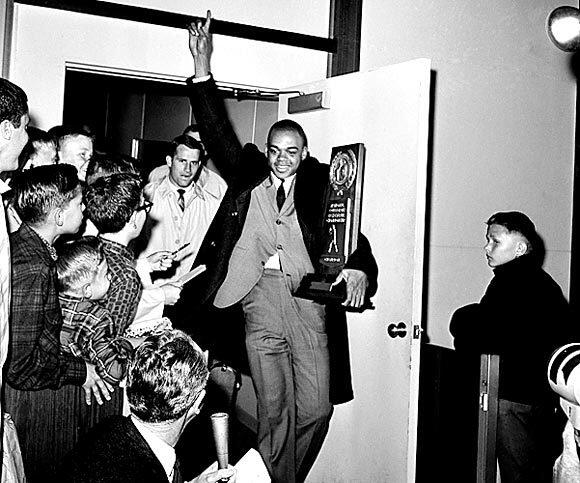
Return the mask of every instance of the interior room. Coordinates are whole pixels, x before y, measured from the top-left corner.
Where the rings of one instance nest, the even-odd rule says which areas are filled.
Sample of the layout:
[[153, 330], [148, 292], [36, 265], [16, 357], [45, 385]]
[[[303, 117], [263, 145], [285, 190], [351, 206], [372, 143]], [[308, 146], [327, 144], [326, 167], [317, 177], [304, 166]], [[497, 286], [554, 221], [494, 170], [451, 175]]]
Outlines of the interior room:
[[[196, 120], [190, 109], [185, 80], [194, 74], [186, 26], [190, 17], [203, 19], [209, 9], [215, 22], [212, 69], [239, 139], [263, 149], [269, 126], [277, 119], [290, 117], [306, 128], [311, 155], [328, 164], [333, 147], [363, 142], [366, 148], [360, 231], [368, 237], [379, 267], [378, 290], [372, 300], [376, 310], [347, 314], [354, 400], [335, 406], [328, 435], [306, 481], [313, 483], [371, 481], [444, 481], [458, 443], [449, 440], [447, 429], [456, 423], [451, 408], [462, 384], [449, 376], [455, 362], [450, 320], [456, 308], [479, 301], [492, 277], [484, 253], [486, 221], [496, 211], [522, 211], [532, 219], [545, 246], [544, 270], [558, 283], [574, 308], [578, 300], [578, 235], [576, 177], [577, 55], [557, 49], [546, 33], [547, 15], [562, 4], [561, 0], [461, 2], [453, 0], [417, 0], [413, 2], [382, 0], [287, 0], [283, 2], [208, 0], [199, 3], [183, 0], [7, 1], [0, 6], [3, 76], [27, 92], [31, 124], [45, 130], [68, 121], [87, 123], [103, 148], [134, 156], [133, 140], [168, 141]], [[244, 370], [235, 415], [251, 431], [257, 430], [256, 398], [250, 374]], [[288, 114], [292, 96], [329, 91], [329, 107]], [[495, 465], [490, 464], [476, 475], [478, 482], [497, 477]], [[322, 123], [320, 110], [343, 118]], [[472, 470], [483, 464], [474, 456]]]

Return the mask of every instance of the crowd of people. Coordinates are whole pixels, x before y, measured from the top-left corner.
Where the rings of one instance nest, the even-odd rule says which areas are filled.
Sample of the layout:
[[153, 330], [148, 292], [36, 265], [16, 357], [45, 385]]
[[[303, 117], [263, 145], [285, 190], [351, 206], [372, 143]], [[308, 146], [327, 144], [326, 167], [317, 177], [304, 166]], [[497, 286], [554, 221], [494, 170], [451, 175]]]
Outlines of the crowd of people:
[[[187, 424], [200, 412], [209, 372], [206, 348], [214, 358], [228, 340], [244, 337], [246, 358], [256, 392], [258, 423], [256, 445], [273, 482], [304, 482], [324, 442], [335, 405], [352, 399], [345, 309], [361, 309], [376, 290], [378, 269], [367, 239], [359, 233], [357, 247], [334, 282], [344, 284], [346, 297], [342, 304], [322, 304], [293, 296], [304, 274], [314, 271], [324, 243], [324, 203], [329, 184], [328, 166], [309, 156], [307, 135], [295, 121], [279, 120], [269, 130], [265, 154], [252, 144], [241, 145], [231, 125], [211, 73], [211, 15], [189, 27], [189, 45], [196, 71], [188, 81], [192, 110], [198, 124], [200, 140], [188, 128], [175, 138], [163, 164], [144, 176], [137, 161], [117, 154], [94, 152], [94, 136], [86, 129], [59, 125], [46, 132], [30, 125], [26, 93], [6, 79], [0, 79], [0, 199], [5, 209], [0, 210], [0, 364], [4, 366], [2, 410], [13, 419], [28, 480], [55, 479], [59, 481], [185, 481], [174, 449]], [[482, 301], [457, 311], [450, 326], [459, 354], [500, 353], [498, 452], [502, 481], [550, 481], [556, 446], [551, 443], [563, 430], [554, 419], [556, 401], [544, 376], [550, 353], [573, 337], [568, 305], [558, 285], [541, 268], [539, 240], [534, 224], [520, 212], [495, 213], [488, 221], [486, 255], [494, 276]], [[210, 468], [193, 480], [200, 483], [235, 477], [235, 470]], [[185, 275], [202, 264], [206, 270], [184, 286]], [[122, 416], [125, 393], [129, 415]]]
[[[0, 81], [0, 163], [4, 209], [0, 221], [1, 355], [5, 368], [3, 408], [14, 423], [28, 481], [54, 478], [65, 481], [184, 481], [174, 448], [187, 424], [200, 410], [208, 377], [208, 359], [193, 339], [214, 356], [227, 338], [221, 334], [226, 326], [244, 329], [248, 363], [258, 400], [258, 432], [256, 445], [274, 482], [304, 481], [326, 437], [333, 404], [352, 399], [344, 308], [360, 308], [376, 290], [377, 268], [368, 241], [360, 234], [358, 247], [335, 282], [346, 285], [344, 305], [330, 307], [292, 296], [303, 275], [313, 271], [323, 245], [324, 200], [328, 184], [328, 167], [309, 156], [306, 134], [297, 123], [282, 120], [271, 127], [265, 156], [253, 145], [242, 146], [235, 135], [209, 70], [212, 45], [209, 14], [206, 23], [191, 24], [189, 45], [197, 71], [188, 84], [202, 142], [187, 129], [175, 138], [164, 162], [150, 173], [140, 173], [138, 160], [95, 150], [95, 139], [87, 129], [60, 125], [46, 131], [30, 126], [27, 94], [6, 79]], [[236, 477], [234, 470], [210, 468], [194, 481], [207, 482]], [[189, 271], [203, 265], [206, 271], [184, 286]]]

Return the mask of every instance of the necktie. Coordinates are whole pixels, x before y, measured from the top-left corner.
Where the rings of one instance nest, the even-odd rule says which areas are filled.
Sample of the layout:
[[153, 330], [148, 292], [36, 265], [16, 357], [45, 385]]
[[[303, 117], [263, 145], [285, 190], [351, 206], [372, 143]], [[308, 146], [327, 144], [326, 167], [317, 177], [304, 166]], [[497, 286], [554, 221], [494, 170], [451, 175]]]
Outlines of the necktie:
[[279, 212], [284, 204], [286, 198], [286, 194], [284, 188], [284, 181], [285, 180], [281, 179], [281, 183], [277, 190], [276, 199], [277, 205], [279, 210]]
[[177, 458], [173, 469], [173, 476], [172, 483], [183, 483], [183, 478], [180, 471], [180, 466], [177, 460]]
[[179, 195], [177, 202], [179, 207], [181, 210], [183, 212], [185, 208], [185, 203], [184, 196], [185, 190], [183, 189], [178, 189], [177, 191]]

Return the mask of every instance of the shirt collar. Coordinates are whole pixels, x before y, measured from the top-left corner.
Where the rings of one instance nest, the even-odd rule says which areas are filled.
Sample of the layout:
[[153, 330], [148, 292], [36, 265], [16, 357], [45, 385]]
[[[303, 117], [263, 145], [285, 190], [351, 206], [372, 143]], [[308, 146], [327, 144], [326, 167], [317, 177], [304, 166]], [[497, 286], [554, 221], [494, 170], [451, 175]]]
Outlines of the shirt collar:
[[176, 454], [174, 448], [161, 439], [153, 432], [141, 421], [131, 414], [131, 419], [137, 429], [149, 446], [163, 467], [168, 478], [168, 482], [173, 480], [169, 477], [172, 475], [176, 460]]
[[[292, 185], [296, 176], [296, 172], [290, 176], [286, 177], [283, 184], [286, 195], [288, 195], [290, 188]], [[277, 190], [282, 183], [282, 180], [271, 173], [267, 180], [269, 180], [269, 186], [270, 186], [274, 185]]]
[[2, 180], [0, 180], [0, 195], [2, 195], [8, 192], [11, 188], [7, 183]]
[[[205, 200], [205, 195], [209, 195], [216, 199], [221, 199], [221, 189], [218, 177], [218, 175], [213, 173], [206, 166], [200, 166], [201, 172], [197, 181], [193, 183], [188, 187], [184, 188], [186, 193], [193, 191], [195, 195]], [[168, 174], [159, 185], [158, 192], [160, 196], [165, 197], [173, 193], [177, 196], [177, 190], [180, 188], [171, 182]]]
[[116, 254], [132, 262], [135, 260], [130, 250], [125, 246], [117, 242], [100, 237], [100, 239], [103, 243], [108, 249], [111, 253]]

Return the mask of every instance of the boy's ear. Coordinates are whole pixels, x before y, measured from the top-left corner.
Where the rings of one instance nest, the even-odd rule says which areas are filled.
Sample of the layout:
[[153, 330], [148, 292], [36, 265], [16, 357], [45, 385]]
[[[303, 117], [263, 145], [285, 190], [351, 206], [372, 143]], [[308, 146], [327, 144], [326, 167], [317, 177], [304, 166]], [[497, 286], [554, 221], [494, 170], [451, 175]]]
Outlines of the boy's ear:
[[518, 257], [523, 255], [526, 254], [528, 247], [526, 242], [522, 240], [521, 240], [517, 242], [516, 249], [516, 256]]
[[92, 295], [92, 286], [91, 284], [87, 284], [83, 286], [83, 298], [87, 299], [91, 299]]
[[8, 120], [6, 119], [0, 122], [0, 137], [5, 140], [8, 141], [12, 138], [12, 135], [14, 128], [13, 124]]
[[137, 227], [136, 216], [137, 218], [138, 212], [136, 211], [134, 211], [131, 216], [128, 222], [128, 224], [132, 224], [135, 229]]
[[170, 156], [166, 156], [166, 162], [167, 166], [171, 168], [172, 162], [172, 157]]
[[54, 211], [53, 216], [54, 216], [55, 224], [60, 227], [64, 224], [64, 214], [62, 209], [57, 207]]

